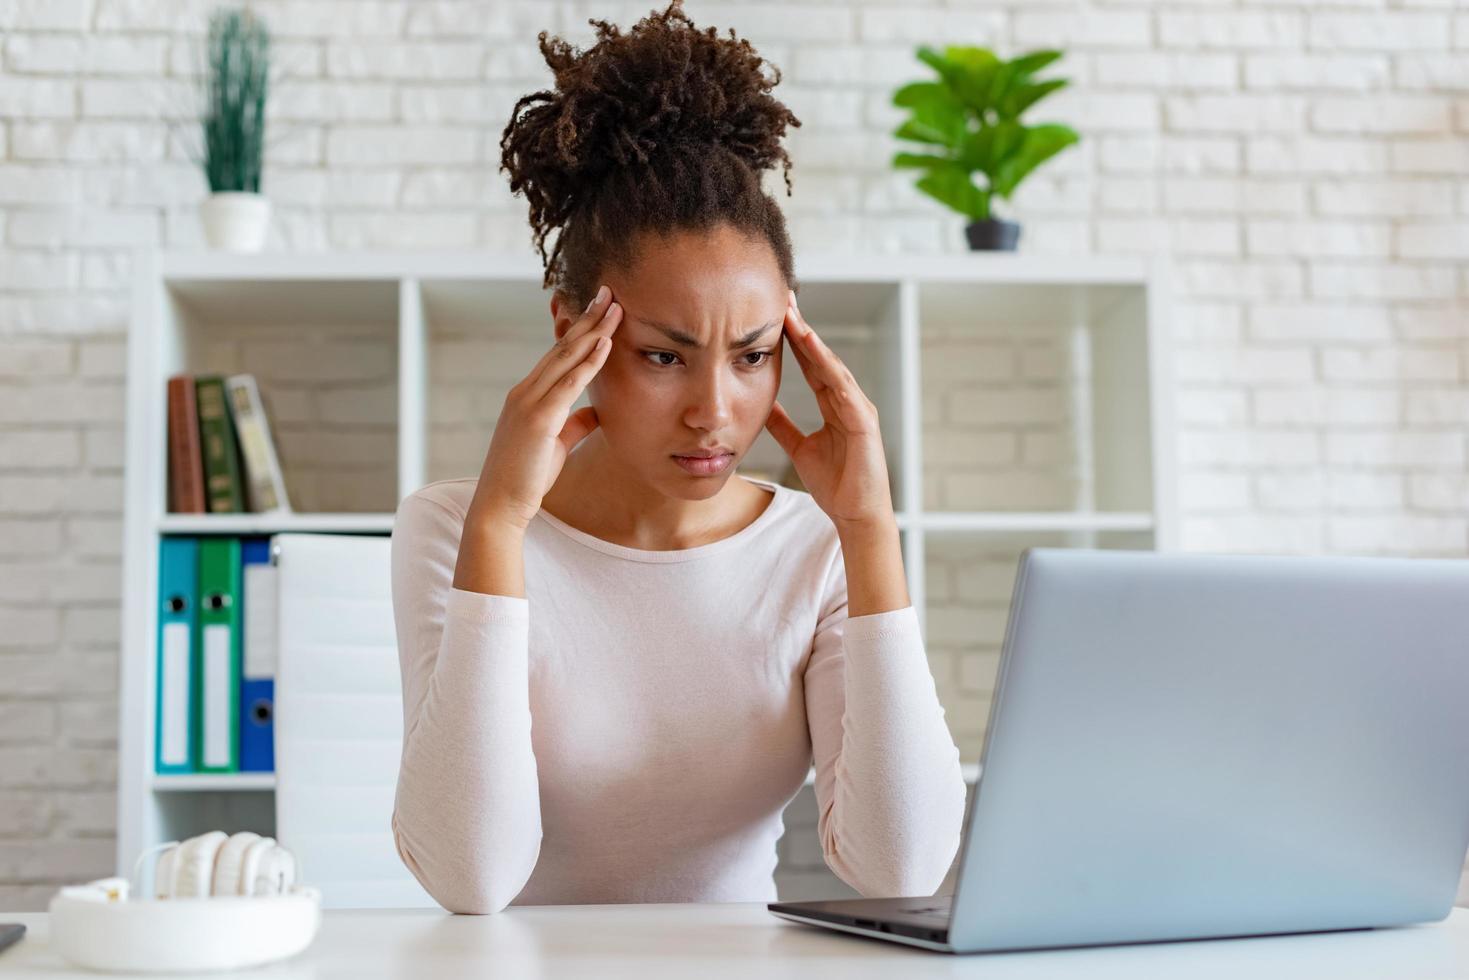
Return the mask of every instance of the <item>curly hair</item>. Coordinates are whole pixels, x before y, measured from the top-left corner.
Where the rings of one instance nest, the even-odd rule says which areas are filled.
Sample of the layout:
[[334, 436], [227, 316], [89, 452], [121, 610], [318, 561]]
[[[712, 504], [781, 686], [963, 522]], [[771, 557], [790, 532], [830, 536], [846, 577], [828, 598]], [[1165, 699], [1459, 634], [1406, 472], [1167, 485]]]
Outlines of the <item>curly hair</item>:
[[[705, 231], [725, 223], [771, 245], [787, 286], [795, 287], [791, 247], [783, 216], [775, 200], [762, 189], [759, 173], [781, 163], [788, 197], [791, 193], [790, 158], [780, 143], [787, 127], [802, 125], [789, 109], [767, 93], [781, 80], [778, 67], [768, 79], [761, 66], [770, 64], [730, 28], [727, 40], [713, 27], [699, 31], [681, 8], [682, 0], [673, 0], [662, 13], [649, 13], [624, 35], [614, 24], [592, 18], [598, 40], [583, 53], [541, 31], [538, 45], [554, 75], [555, 90], [535, 92], [518, 99], [501, 139], [502, 171], [509, 173], [511, 193], [525, 192], [535, 244], [545, 266], [543, 288], [554, 286], [580, 307], [590, 301], [606, 268], [632, 269], [638, 239], [644, 232], [662, 236], [674, 231]], [[549, 256], [544, 245], [548, 233], [561, 228]]]

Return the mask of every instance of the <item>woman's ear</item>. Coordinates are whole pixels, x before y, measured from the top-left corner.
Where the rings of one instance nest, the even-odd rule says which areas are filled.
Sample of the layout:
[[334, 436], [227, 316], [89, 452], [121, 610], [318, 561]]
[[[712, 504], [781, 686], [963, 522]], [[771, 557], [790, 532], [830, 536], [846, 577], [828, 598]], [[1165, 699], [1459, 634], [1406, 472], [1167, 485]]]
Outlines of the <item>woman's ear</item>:
[[553, 292], [550, 301], [550, 309], [553, 321], [553, 332], [555, 340], [560, 340], [575, 322], [581, 312], [575, 308], [575, 304], [562, 291], [558, 289]]

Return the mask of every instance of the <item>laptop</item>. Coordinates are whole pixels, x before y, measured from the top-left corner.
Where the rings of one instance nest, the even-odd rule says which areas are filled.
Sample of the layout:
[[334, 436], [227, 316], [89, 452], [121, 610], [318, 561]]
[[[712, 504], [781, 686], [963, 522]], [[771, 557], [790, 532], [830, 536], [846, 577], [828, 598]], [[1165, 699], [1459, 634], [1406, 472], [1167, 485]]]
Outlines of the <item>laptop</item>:
[[966, 953], [1359, 929], [1441, 920], [1452, 910], [1469, 836], [1469, 562], [1443, 559], [1248, 556], [1033, 548], [1019, 562], [994, 699], [952, 895], [768, 903], [768, 910], [783, 919], [938, 951]]

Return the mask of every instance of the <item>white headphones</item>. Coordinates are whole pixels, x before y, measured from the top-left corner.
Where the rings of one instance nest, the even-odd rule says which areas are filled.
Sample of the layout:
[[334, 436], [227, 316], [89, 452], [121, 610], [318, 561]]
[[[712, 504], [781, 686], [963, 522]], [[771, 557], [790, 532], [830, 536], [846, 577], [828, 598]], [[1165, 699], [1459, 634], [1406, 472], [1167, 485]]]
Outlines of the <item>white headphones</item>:
[[[202, 898], [225, 896], [277, 896], [291, 894], [299, 879], [298, 864], [292, 852], [269, 837], [248, 831], [228, 835], [221, 831], [211, 831], [181, 842], [172, 841], [144, 851], [135, 863], [134, 876], [148, 854], [163, 850], [155, 869], [154, 897], [158, 899]], [[81, 885], [64, 887], [61, 891], [71, 898], [116, 901], [128, 899], [131, 883], [128, 878], [110, 877]]]
[[155, 867], [154, 900], [129, 900], [130, 878], [114, 877], [61, 888], [50, 904], [50, 943], [70, 963], [96, 970], [124, 972], [163, 972], [238, 969], [292, 956], [309, 946], [321, 924], [320, 890], [299, 882], [299, 865], [293, 854], [273, 838], [246, 831], [233, 834], [213, 831], [183, 840], [169, 842], [145, 850], [134, 864], [134, 879], [149, 855], [162, 852]]
[[227, 896], [289, 895], [298, 878], [298, 867], [294, 854], [271, 838], [248, 831], [227, 835], [221, 831], [211, 831], [184, 841], [166, 844], [155, 868], [155, 897], [159, 899]]

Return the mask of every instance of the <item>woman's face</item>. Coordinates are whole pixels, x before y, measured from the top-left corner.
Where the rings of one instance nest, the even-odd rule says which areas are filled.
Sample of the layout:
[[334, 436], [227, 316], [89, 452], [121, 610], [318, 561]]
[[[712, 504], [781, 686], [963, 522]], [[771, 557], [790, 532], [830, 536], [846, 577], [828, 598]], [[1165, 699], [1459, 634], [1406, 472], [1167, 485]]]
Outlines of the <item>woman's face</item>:
[[[724, 225], [710, 232], [684, 232], [644, 238], [636, 267], [627, 273], [605, 272], [604, 279], [625, 311], [606, 361], [586, 390], [610, 453], [629, 474], [672, 497], [704, 500], [721, 490], [765, 426], [779, 389], [787, 287], [770, 246]], [[716, 447], [734, 452], [725, 467], [713, 476], [691, 473], [675, 459], [678, 454]], [[574, 321], [558, 316], [558, 337]]]

